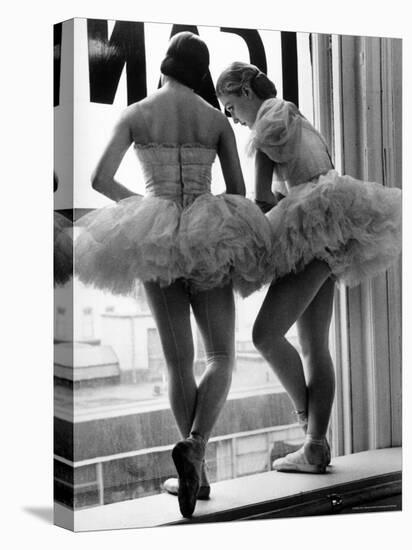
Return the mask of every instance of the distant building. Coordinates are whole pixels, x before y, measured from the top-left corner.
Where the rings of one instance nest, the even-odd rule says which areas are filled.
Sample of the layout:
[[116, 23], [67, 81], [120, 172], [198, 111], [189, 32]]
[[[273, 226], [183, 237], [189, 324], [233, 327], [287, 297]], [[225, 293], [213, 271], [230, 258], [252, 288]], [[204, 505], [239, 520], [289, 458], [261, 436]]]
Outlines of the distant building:
[[116, 354], [110, 346], [99, 346], [73, 342], [65, 343], [55, 344], [54, 349], [54, 376], [58, 382], [64, 383], [75, 386], [118, 382], [120, 379], [120, 371], [119, 362]]

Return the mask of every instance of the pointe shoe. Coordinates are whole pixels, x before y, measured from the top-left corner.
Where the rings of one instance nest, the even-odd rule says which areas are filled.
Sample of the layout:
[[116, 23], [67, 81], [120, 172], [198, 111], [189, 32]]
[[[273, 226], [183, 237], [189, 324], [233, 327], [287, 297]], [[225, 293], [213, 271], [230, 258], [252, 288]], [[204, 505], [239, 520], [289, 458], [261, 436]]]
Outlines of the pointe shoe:
[[322, 462], [317, 464], [309, 462], [305, 453], [305, 449], [304, 446], [296, 451], [276, 460], [272, 464], [272, 469], [281, 472], [293, 472], [306, 473], [321, 474], [325, 473], [328, 464], [327, 459], [327, 453], [325, 447], [325, 456]]
[[[296, 417], [298, 423], [306, 435], [308, 427], [308, 420], [307, 415], [305, 410], [295, 410], [294, 413]], [[324, 439], [326, 454], [326, 455], [325, 459], [327, 463], [327, 465], [329, 465], [331, 461], [331, 451], [329, 443], [326, 437]]]
[[201, 482], [201, 471], [204, 453], [204, 445], [202, 445], [193, 438], [188, 438], [177, 443], [173, 449], [172, 456], [178, 475], [178, 493], [177, 493], [180, 510], [184, 517], [189, 518], [193, 515], [197, 500]]
[[[209, 500], [210, 496], [211, 488], [207, 478], [205, 460], [202, 464], [201, 475], [201, 482], [197, 496], [197, 500]], [[179, 482], [178, 478], [168, 478], [163, 484], [163, 489], [168, 493], [172, 495], [177, 496], [178, 494]]]

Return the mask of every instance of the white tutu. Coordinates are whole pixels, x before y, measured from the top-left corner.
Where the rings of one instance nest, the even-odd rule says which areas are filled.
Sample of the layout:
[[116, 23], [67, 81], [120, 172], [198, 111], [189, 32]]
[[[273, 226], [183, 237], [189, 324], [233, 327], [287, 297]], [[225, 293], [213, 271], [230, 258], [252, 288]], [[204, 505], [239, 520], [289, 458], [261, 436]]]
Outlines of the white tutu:
[[273, 261], [270, 275], [275, 279], [300, 270], [311, 261], [316, 258], [327, 262], [333, 274], [349, 286], [353, 286], [365, 279], [372, 277], [385, 270], [394, 262], [401, 252], [401, 212], [402, 208], [401, 191], [396, 188], [388, 188], [376, 183], [364, 182], [348, 176], [339, 176], [336, 171], [333, 170], [311, 182], [292, 187], [287, 196], [276, 205], [267, 215], [272, 231], [273, 245]]
[[70, 231], [72, 227], [72, 223], [65, 217], [57, 212], [54, 212], [54, 286], [60, 286], [65, 284], [69, 281], [73, 274], [73, 243]]
[[270, 228], [267, 220], [254, 203], [244, 197], [226, 194], [215, 196], [208, 192], [196, 197], [192, 203], [184, 207], [175, 200], [154, 196], [141, 197], [135, 196], [125, 199], [115, 205], [92, 212], [78, 222], [83, 229], [75, 244], [75, 271], [81, 281], [116, 294], [129, 295], [135, 288], [136, 281], [155, 281], [164, 287], [179, 279], [186, 279], [194, 291], [211, 289], [232, 282], [236, 290], [246, 296], [264, 284], [267, 278], [269, 253], [271, 247]]

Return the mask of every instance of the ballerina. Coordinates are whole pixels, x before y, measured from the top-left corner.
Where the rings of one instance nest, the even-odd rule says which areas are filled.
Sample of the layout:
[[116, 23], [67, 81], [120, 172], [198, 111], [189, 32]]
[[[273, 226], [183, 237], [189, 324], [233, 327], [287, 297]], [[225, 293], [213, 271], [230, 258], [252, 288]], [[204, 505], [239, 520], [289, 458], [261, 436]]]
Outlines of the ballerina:
[[[218, 97], [235, 122], [248, 126], [252, 130], [250, 148], [255, 153], [256, 179], [255, 183], [256, 201], [266, 214], [272, 230], [272, 265], [270, 271], [272, 281], [253, 328], [253, 343], [272, 367], [291, 398], [298, 418], [306, 434], [304, 445], [297, 451], [275, 461], [272, 468], [281, 471], [324, 473], [331, 459], [330, 450], [326, 437], [334, 397], [335, 379], [328, 341], [336, 278], [351, 287], [386, 270], [395, 260], [401, 251], [401, 191], [396, 188], [386, 188], [379, 184], [361, 181], [335, 172], [325, 140], [293, 103], [278, 99], [275, 84], [254, 65], [235, 61], [219, 76], [216, 89]], [[306, 378], [299, 354], [284, 336], [296, 321], [301, 352], [306, 365]], [[272, 180], [274, 173], [279, 183], [272, 190]], [[284, 198], [278, 202], [279, 192]]]
[[[98, 164], [93, 177], [93, 187], [118, 203], [88, 214], [83, 223], [84, 228], [75, 245], [77, 274], [83, 282], [118, 294], [130, 295], [139, 279], [143, 282], [149, 304], [158, 328], [167, 366], [170, 404], [182, 439], [173, 447], [172, 456], [178, 475], [178, 499], [182, 515], [189, 518], [193, 513], [197, 498], [209, 498], [210, 488], [206, 475], [204, 458], [207, 441], [225, 402], [230, 386], [234, 361], [234, 326], [235, 316], [233, 287], [245, 296], [264, 284], [270, 247], [270, 227], [265, 217], [254, 203], [244, 197], [245, 187], [233, 132], [226, 116], [195, 94], [208, 70], [209, 54], [206, 44], [196, 35], [183, 31], [172, 38], [161, 66], [162, 85], [159, 90], [125, 110]], [[146, 191], [145, 197], [136, 195], [115, 180], [114, 176], [125, 153], [132, 143], [143, 169]], [[197, 384], [193, 371], [194, 354], [190, 310], [192, 310], [204, 342], [207, 359], [206, 370]], [[211, 192], [211, 167], [217, 155], [220, 162], [227, 192], [216, 197]]]

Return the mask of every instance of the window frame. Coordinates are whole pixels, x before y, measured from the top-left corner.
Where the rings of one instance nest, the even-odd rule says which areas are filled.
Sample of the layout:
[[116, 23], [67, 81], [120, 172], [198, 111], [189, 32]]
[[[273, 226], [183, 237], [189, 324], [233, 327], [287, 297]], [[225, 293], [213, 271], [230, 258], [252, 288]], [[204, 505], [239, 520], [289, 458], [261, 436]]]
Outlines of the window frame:
[[[395, 39], [313, 34], [312, 41], [315, 124], [325, 137], [330, 147], [338, 172], [389, 186], [401, 181], [402, 152], [401, 147], [401, 97], [402, 47], [401, 40]], [[331, 346], [335, 356], [336, 378], [336, 395], [332, 418], [332, 439], [334, 452], [339, 455], [370, 449], [402, 445], [401, 393], [402, 385], [401, 342], [401, 264], [399, 262], [384, 274], [351, 289], [337, 285], [331, 335]]]

